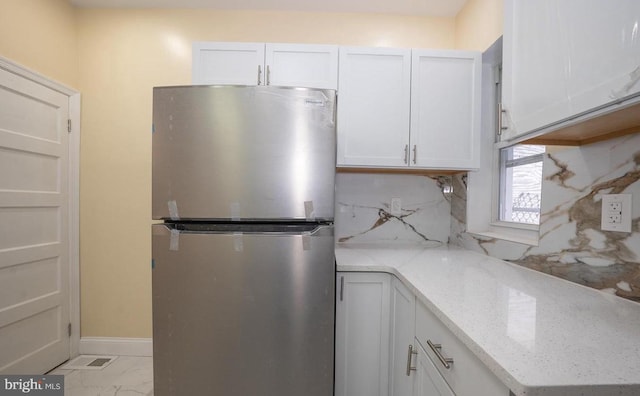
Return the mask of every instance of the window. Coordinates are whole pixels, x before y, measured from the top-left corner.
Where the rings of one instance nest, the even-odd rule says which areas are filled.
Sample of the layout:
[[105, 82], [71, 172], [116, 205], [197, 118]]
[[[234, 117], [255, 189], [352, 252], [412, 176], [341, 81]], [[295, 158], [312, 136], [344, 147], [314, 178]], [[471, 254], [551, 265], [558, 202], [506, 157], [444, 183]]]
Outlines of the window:
[[535, 145], [518, 144], [500, 150], [500, 182], [498, 220], [500, 221], [516, 223], [538, 225], [540, 221], [543, 155], [545, 151], [545, 146]]
[[531, 246], [537, 246], [539, 242], [539, 232], [542, 174], [542, 163], [546, 147], [542, 146], [526, 145], [508, 141], [501, 136], [500, 120], [501, 110], [501, 76], [502, 42], [500, 38], [483, 55], [483, 107], [483, 123], [481, 141], [481, 162], [479, 171], [468, 173], [467, 186], [466, 231], [471, 234], [492, 240], [504, 240]]

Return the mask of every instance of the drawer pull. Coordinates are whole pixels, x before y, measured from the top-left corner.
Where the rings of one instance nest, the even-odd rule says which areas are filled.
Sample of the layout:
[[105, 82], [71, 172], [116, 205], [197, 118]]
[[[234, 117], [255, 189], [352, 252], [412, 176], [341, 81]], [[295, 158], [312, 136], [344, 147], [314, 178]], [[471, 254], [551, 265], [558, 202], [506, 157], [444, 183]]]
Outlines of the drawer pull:
[[409, 376], [411, 371], [416, 371], [416, 367], [412, 367], [411, 364], [412, 359], [412, 355], [417, 355], [417, 351], [413, 351], [413, 346], [410, 344], [408, 348], [407, 363], [406, 371], [406, 375]]
[[441, 344], [435, 344], [430, 341], [432, 340], [427, 340], [427, 344], [436, 355], [440, 361], [446, 369], [450, 369], [451, 368], [451, 364], [455, 363], [454, 362], [453, 358], [446, 358], [442, 355], [441, 350], [442, 347]]

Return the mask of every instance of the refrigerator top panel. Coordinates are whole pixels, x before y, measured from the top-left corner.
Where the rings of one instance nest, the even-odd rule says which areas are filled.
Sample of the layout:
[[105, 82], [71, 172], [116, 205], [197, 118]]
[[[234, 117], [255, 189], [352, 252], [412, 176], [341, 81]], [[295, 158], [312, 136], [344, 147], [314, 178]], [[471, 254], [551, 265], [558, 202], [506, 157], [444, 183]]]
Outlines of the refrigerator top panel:
[[153, 92], [152, 219], [177, 220], [222, 220], [231, 221], [280, 220], [324, 221], [333, 219], [336, 144], [335, 121], [335, 91], [314, 89], [265, 86], [184, 86], [180, 87], [156, 87]]

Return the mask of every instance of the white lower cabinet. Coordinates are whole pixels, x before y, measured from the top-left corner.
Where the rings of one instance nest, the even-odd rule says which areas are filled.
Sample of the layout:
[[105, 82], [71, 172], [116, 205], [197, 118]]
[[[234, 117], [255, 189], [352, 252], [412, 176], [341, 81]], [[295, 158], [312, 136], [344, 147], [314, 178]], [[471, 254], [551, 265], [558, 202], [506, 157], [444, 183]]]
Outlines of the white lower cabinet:
[[353, 272], [339, 272], [337, 276], [336, 299], [336, 329], [335, 396], [509, 396], [510, 391], [421, 301], [417, 301], [415, 295], [395, 276], [383, 273]]
[[437, 370], [415, 337], [416, 299], [413, 293], [407, 288], [396, 277], [391, 276], [391, 334], [390, 355], [391, 359], [390, 368], [390, 396], [434, 396], [438, 395], [455, 396], [442, 376]]
[[390, 285], [391, 275], [383, 273], [357, 273], [339, 272], [337, 275], [336, 300], [335, 392], [335, 396], [387, 396], [389, 379], [389, 329]]
[[[510, 391], [448, 328], [421, 302], [417, 302], [416, 306], [415, 337], [418, 345], [422, 347], [423, 351], [441, 376], [456, 396], [508, 396]], [[434, 393], [444, 395], [449, 393]]]
[[400, 280], [391, 275], [391, 312], [390, 316], [391, 320], [390, 369], [390, 395], [412, 395], [413, 382], [411, 376], [411, 364], [412, 354], [409, 348], [413, 348], [412, 344], [414, 340], [415, 304], [416, 299], [412, 292], [405, 287]]

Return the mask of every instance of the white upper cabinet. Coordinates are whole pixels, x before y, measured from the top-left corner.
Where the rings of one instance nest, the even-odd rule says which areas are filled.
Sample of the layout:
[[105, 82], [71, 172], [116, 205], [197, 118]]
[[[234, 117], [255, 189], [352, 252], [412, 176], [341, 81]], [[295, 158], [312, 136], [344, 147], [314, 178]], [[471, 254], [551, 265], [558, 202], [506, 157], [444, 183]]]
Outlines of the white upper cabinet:
[[329, 45], [270, 44], [266, 44], [265, 61], [266, 85], [291, 86], [330, 89], [337, 89], [338, 83], [338, 47]]
[[346, 47], [341, 47], [339, 61], [339, 91], [337, 124], [338, 136], [337, 159], [338, 166], [402, 167], [408, 165], [409, 145], [408, 138], [410, 118], [411, 54], [410, 49]]
[[338, 47], [329, 45], [242, 43], [196, 42], [193, 46], [193, 71], [192, 78], [193, 84], [254, 85], [265, 85], [288, 86], [329, 89], [337, 89]]
[[192, 84], [221, 85], [261, 85], [263, 81], [265, 47], [264, 43], [234, 43], [212, 42], [197, 42], [193, 44]]
[[338, 166], [347, 167], [442, 169], [477, 169], [479, 164], [481, 53], [462, 51], [391, 49], [386, 48], [340, 48], [338, 119]]
[[640, 17], [640, 0], [616, 0], [615, 4], [607, 0], [547, 0], [527, 1], [505, 0], [503, 83], [503, 107], [506, 111], [502, 120], [504, 128], [503, 139], [510, 139], [542, 129], [632, 97], [640, 92], [640, 45], [638, 21]]
[[481, 104], [480, 100], [481, 82], [481, 56], [480, 52], [457, 51], [413, 50], [412, 57], [411, 102], [411, 131], [410, 135], [411, 153], [411, 165], [424, 168], [457, 169], [474, 169], [479, 167], [480, 125]]
[[447, 50], [416, 50], [395, 48], [341, 47], [326, 45], [196, 42], [193, 46], [193, 84], [252, 85], [268, 85], [334, 89], [339, 90], [337, 117], [337, 166], [342, 167], [375, 168], [469, 170], [479, 168], [480, 89], [481, 83], [481, 54], [476, 52]]

